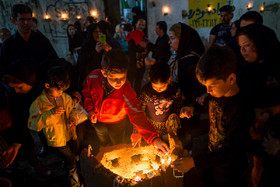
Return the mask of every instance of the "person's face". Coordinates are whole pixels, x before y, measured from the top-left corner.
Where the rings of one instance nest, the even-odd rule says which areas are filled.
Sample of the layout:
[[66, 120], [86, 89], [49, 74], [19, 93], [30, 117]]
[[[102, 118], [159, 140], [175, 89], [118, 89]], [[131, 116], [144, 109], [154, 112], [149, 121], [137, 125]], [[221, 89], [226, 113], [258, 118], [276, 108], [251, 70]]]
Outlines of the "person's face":
[[27, 94], [32, 88], [33, 87], [25, 83], [20, 83], [16, 84], [12, 83], [8, 83], [9, 86], [13, 88], [14, 88], [14, 89], [16, 93]]
[[103, 69], [102, 72], [103, 76], [107, 78], [108, 83], [115, 89], [120, 89], [124, 84], [126, 82], [127, 72], [123, 73], [115, 73], [105, 72]]
[[16, 25], [19, 32], [19, 33], [23, 34], [27, 34], [31, 32], [32, 24], [32, 19], [31, 14], [27, 13], [21, 13], [23, 14], [18, 13], [16, 19], [12, 18], [14, 24]]
[[231, 36], [234, 37], [236, 34], [237, 28], [235, 24], [232, 24], [232, 27], [230, 31], [231, 32]]
[[38, 28], [37, 26], [39, 25], [37, 23], [32, 21], [32, 28], [31, 29], [35, 32], [37, 32]]
[[159, 35], [161, 34], [161, 30], [159, 26], [157, 25], [155, 29], [156, 34]]
[[240, 35], [239, 37], [238, 35], [238, 43], [240, 47], [240, 51], [245, 60], [245, 61], [249, 62], [253, 62], [257, 61], [258, 57], [257, 53], [257, 49], [255, 45], [252, 40], [249, 39], [248, 36], [244, 35]]
[[179, 39], [175, 34], [173, 31], [169, 31], [169, 38], [170, 38], [169, 42], [168, 42], [170, 46], [172, 49], [172, 50], [177, 51], [178, 49], [179, 43]]
[[63, 90], [59, 89], [58, 89], [55, 87], [49, 87], [51, 86], [47, 83], [46, 82], [45, 86], [47, 89], [47, 93], [51, 96], [55, 98], [57, 98], [61, 96], [63, 92]]
[[103, 34], [102, 33], [98, 27], [92, 32], [93, 38], [95, 41], [99, 41], [99, 34]]
[[247, 26], [248, 25], [253, 24], [256, 22], [252, 20], [241, 20], [240, 23], [240, 28], [243, 27]]
[[220, 19], [222, 23], [222, 24], [227, 25], [229, 25], [231, 20], [233, 16], [231, 13], [227, 12], [220, 12]]
[[135, 26], [136, 26], [136, 30], [144, 31], [146, 27], [146, 21], [141, 19], [139, 20], [138, 20]]
[[236, 75], [232, 74], [226, 79], [227, 80], [213, 78], [209, 79], [208, 79], [203, 83], [202, 83], [207, 89], [207, 93], [208, 93], [212, 96], [217, 98], [224, 97], [222, 96], [228, 97], [226, 96], [230, 93], [233, 83], [235, 82], [234, 77]]
[[167, 82], [168, 83], [163, 83], [159, 82], [155, 83], [152, 82], [151, 84], [153, 89], [159, 93], [164, 92], [166, 90], [167, 90], [169, 83]]
[[76, 31], [76, 30], [73, 26], [69, 26], [68, 28], [68, 32], [70, 36], [74, 36]]

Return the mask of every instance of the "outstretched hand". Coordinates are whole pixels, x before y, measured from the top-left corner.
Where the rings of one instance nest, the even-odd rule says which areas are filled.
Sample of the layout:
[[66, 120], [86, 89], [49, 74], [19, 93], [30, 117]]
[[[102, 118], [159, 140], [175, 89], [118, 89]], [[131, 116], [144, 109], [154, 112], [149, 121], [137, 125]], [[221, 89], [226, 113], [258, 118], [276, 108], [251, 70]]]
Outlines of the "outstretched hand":
[[157, 139], [156, 141], [155, 139], [154, 146], [159, 152], [160, 153], [165, 155], [169, 153], [170, 150], [169, 149], [168, 145], [161, 140], [162, 139]]
[[5, 156], [4, 167], [6, 167], [6, 168], [10, 165], [11, 165], [17, 155], [19, 149], [21, 145], [22, 144], [14, 143], [13, 142], [12, 146], [11, 146], [5, 151], [4, 152], [2, 155], [3, 156]]
[[194, 108], [195, 107], [182, 107], [180, 113], [180, 118], [185, 118], [183, 117], [191, 118], [193, 114]]
[[171, 163], [171, 167], [178, 170], [180, 172], [186, 173], [187, 172], [192, 168], [196, 166], [195, 165], [194, 162], [193, 157], [183, 157]]

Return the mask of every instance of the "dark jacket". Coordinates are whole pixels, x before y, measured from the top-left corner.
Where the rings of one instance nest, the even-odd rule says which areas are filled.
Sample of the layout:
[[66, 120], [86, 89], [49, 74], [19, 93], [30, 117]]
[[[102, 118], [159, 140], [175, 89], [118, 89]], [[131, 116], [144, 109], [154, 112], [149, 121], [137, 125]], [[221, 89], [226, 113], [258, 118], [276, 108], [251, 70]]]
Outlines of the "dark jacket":
[[30, 37], [27, 41], [23, 40], [19, 33], [17, 32], [13, 35], [4, 41], [0, 51], [0, 64], [1, 70], [2, 72], [2, 68], [6, 68], [10, 63], [15, 61], [21, 58], [30, 59], [33, 63], [34, 61], [34, 66], [38, 66], [41, 62], [47, 59], [54, 59], [58, 58], [58, 57], [53, 47], [50, 42], [44, 35], [31, 31], [31, 33]]
[[170, 49], [170, 45], [168, 44], [169, 40], [169, 36], [165, 33], [162, 37], [158, 37], [155, 44], [149, 43], [147, 46], [148, 51], [152, 51], [152, 57], [156, 59], [156, 62], [166, 62], [170, 59], [171, 53]]
[[187, 105], [195, 102], [195, 98], [203, 94], [205, 90], [201, 84], [200, 84], [196, 78], [195, 71], [196, 66], [198, 61], [200, 57], [204, 51], [204, 47], [199, 35], [195, 30], [185, 24], [181, 23], [181, 37], [180, 39], [176, 57], [174, 60], [178, 62], [178, 82], [181, 89], [182, 94], [185, 98], [184, 104]]

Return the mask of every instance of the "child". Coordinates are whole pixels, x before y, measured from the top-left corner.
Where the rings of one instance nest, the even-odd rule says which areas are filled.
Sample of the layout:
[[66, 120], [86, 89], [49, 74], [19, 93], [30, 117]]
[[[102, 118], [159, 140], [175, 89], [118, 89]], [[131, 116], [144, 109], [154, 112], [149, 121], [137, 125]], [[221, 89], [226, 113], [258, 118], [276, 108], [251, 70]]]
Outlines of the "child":
[[179, 115], [182, 104], [182, 98], [179, 87], [177, 84], [171, 81], [170, 70], [169, 65], [165, 63], [157, 63], [152, 66], [149, 73], [151, 82], [144, 86], [139, 97], [140, 104], [140, 108], [145, 112], [148, 119], [153, 125], [161, 137], [167, 134], [167, 133], [171, 133], [177, 136], [177, 130], [180, 126], [180, 122]]
[[122, 50], [114, 49], [104, 54], [102, 61], [102, 70], [98, 69], [91, 72], [84, 83], [82, 93], [85, 97], [84, 104], [84, 108], [89, 112], [89, 118], [94, 125], [101, 146], [114, 145], [122, 143], [123, 136], [125, 131], [126, 116], [128, 115], [131, 123], [135, 125], [140, 134], [149, 144], [153, 144], [159, 151], [165, 154], [168, 153], [169, 149], [167, 145], [159, 138], [158, 134], [138, 106], [139, 102], [136, 97], [136, 93], [132, 88], [130, 84], [126, 79], [128, 68], [129, 60], [126, 54]]
[[[248, 103], [242, 95], [236, 81], [236, 63], [234, 53], [227, 47], [221, 47], [214, 44], [202, 57], [196, 68], [196, 76], [200, 82], [202, 84], [207, 87], [207, 92], [212, 96], [208, 96], [208, 102], [203, 103], [209, 107], [210, 128], [209, 133], [208, 152], [204, 155], [196, 155], [193, 157], [185, 157], [172, 163], [172, 167], [185, 173], [195, 166], [196, 171], [204, 171], [208, 180], [203, 179], [207, 186], [241, 186], [248, 185], [246, 178], [244, 175], [247, 165], [246, 147], [249, 136], [249, 129], [254, 121], [254, 110], [248, 106]], [[190, 118], [194, 112], [197, 112], [195, 107], [184, 107], [181, 111], [180, 117], [185, 117]], [[207, 173], [205, 172], [207, 168]]]
[[32, 104], [30, 108], [30, 115], [29, 119], [28, 124], [29, 129], [36, 131], [41, 131], [42, 129], [47, 141], [48, 145], [55, 148], [57, 150], [63, 155], [66, 161], [66, 166], [69, 173], [68, 177], [70, 181], [72, 186], [79, 186], [80, 184], [77, 172], [77, 167], [75, 157], [70, 147], [73, 143], [72, 138], [74, 134], [72, 130], [76, 128], [77, 122], [77, 112], [74, 107], [73, 101], [69, 95], [62, 92], [69, 87], [70, 83], [68, 75], [66, 71], [61, 67], [53, 67], [48, 71], [44, 90], [36, 99]]

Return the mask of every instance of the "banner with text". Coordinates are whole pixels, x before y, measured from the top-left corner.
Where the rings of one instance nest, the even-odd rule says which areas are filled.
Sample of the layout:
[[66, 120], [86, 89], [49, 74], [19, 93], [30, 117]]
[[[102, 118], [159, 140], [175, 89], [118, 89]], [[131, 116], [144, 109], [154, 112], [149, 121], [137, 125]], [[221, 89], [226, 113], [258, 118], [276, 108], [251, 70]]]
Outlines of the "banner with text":
[[[191, 1], [189, 0], [189, 4], [188, 21], [188, 25], [194, 28], [214, 27], [216, 25], [220, 23], [220, 14], [219, 10], [222, 6], [227, 5], [232, 5], [234, 1], [228, 0], [210, 0], [212, 1], [206, 0], [195, 0]], [[211, 7], [211, 11], [208, 12], [208, 7]]]

